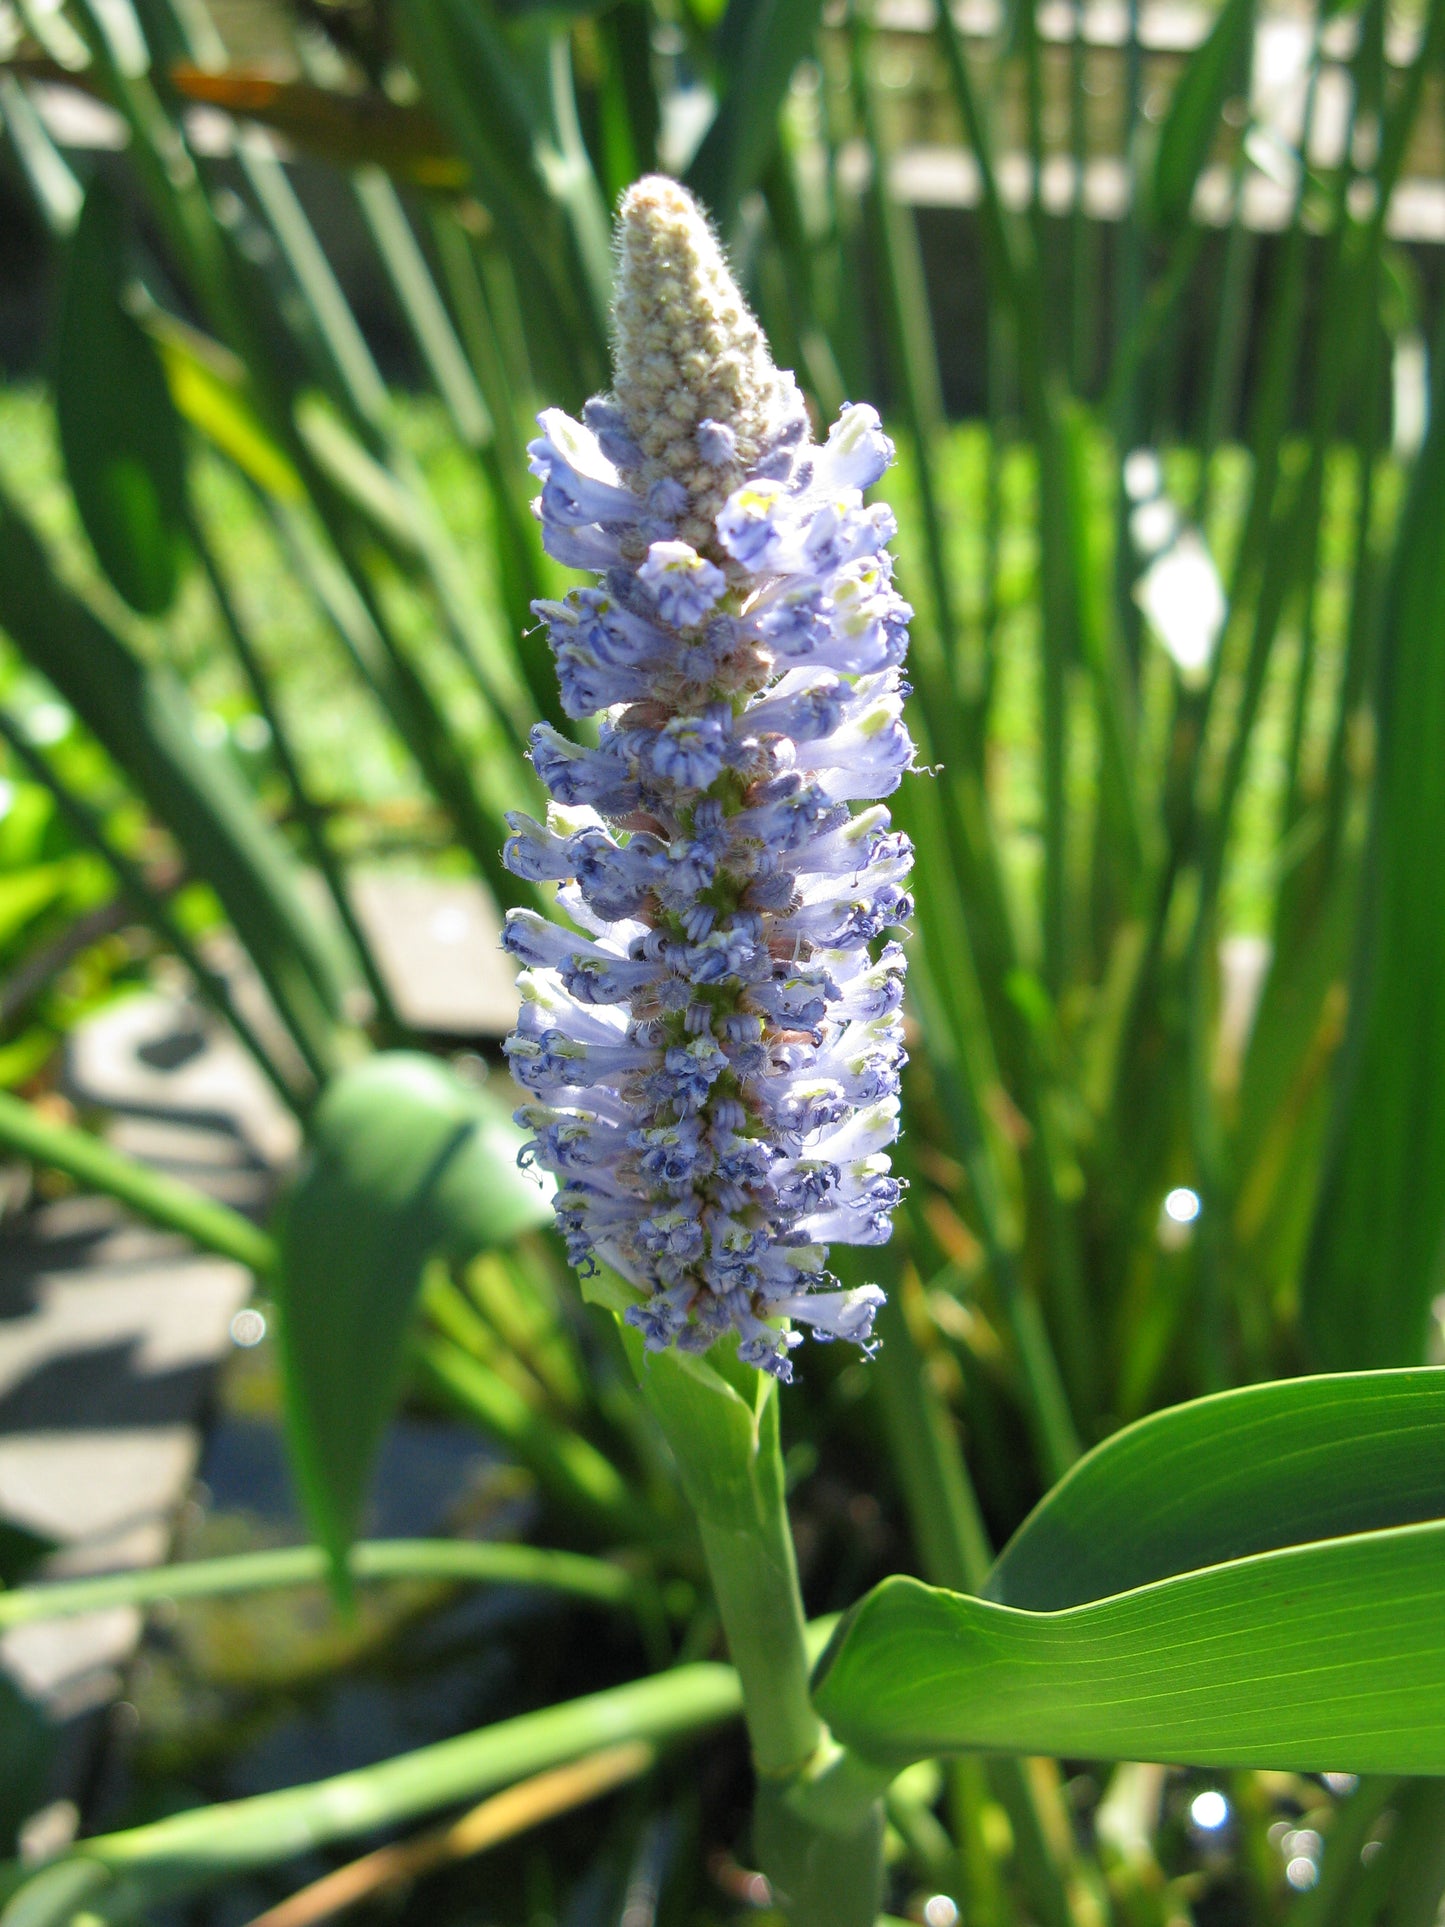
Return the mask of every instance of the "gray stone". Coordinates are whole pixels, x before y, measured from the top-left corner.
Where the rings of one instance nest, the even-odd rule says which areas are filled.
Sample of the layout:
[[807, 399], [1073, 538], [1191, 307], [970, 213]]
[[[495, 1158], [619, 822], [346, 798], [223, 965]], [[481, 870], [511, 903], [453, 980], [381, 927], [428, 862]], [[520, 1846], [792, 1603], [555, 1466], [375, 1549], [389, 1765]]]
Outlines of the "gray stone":
[[[150, 1565], [166, 1558], [174, 1515], [194, 1475], [200, 1444], [199, 1421], [215, 1367], [228, 1349], [230, 1323], [251, 1292], [251, 1279], [241, 1266], [197, 1252], [183, 1239], [132, 1220], [106, 1199], [75, 1196], [45, 1206], [0, 1239], [0, 1515], [44, 1535], [59, 1546], [41, 1576], [56, 1577]], [[254, 1215], [265, 1209], [279, 1166], [296, 1150], [297, 1128], [243, 1052], [185, 1004], [158, 995], [118, 1003], [79, 1029], [68, 1056], [69, 1091], [77, 1101], [112, 1112], [109, 1134], [118, 1147]], [[63, 1723], [111, 1699], [140, 1633], [140, 1614], [123, 1609], [13, 1629], [0, 1639], [0, 1662], [20, 1687]]]

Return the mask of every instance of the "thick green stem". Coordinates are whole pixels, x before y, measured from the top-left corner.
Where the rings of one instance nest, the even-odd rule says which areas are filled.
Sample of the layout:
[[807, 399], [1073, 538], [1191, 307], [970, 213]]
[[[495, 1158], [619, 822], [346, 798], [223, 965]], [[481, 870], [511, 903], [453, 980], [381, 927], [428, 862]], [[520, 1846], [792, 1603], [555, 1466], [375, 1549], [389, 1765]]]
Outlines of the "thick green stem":
[[709, 1456], [717, 1440], [687, 1418], [702, 1403], [687, 1385], [680, 1403], [663, 1383], [667, 1365], [654, 1359], [643, 1366], [644, 1391], [674, 1450], [687, 1494], [697, 1510], [700, 1533], [731, 1657], [742, 1683], [744, 1716], [759, 1784], [753, 1851], [793, 1927], [872, 1927], [881, 1896], [884, 1786], [835, 1747], [811, 1705], [802, 1600], [785, 1498], [776, 1383], [740, 1367], [743, 1392], [714, 1374], [732, 1402], [731, 1419], [751, 1409], [747, 1436], [734, 1424], [738, 1449], [722, 1467]]
[[743, 1683], [745, 1718], [755, 1765], [760, 1777], [784, 1779], [801, 1770], [816, 1752], [824, 1732], [808, 1695], [808, 1664], [803, 1638], [804, 1621], [794, 1549], [783, 1497], [776, 1397], [770, 1397], [764, 1412], [754, 1485], [762, 1502], [751, 1517], [720, 1520], [699, 1515], [699, 1529], [731, 1657]]
[[743, 1683], [744, 1711], [755, 1767], [761, 1779], [784, 1781], [802, 1772], [816, 1755], [825, 1733], [808, 1696], [809, 1663], [797, 1566], [785, 1500], [775, 1381], [734, 1363], [731, 1371], [669, 1354], [649, 1357], [625, 1330], [641, 1389], [676, 1459], [685, 1494], [695, 1513], [730, 1654]]
[[[686, 1498], [695, 1513], [729, 1652], [742, 1684], [743, 1710], [759, 1785], [753, 1849], [792, 1927], [873, 1927], [881, 1895], [883, 1824], [880, 1781], [836, 1746], [813, 1708], [809, 1691], [810, 1654], [784, 1485], [776, 1381], [738, 1361], [730, 1347], [719, 1345], [704, 1359], [671, 1351], [648, 1355], [637, 1332], [619, 1320], [619, 1327], [643, 1396], [671, 1448]], [[618, 1280], [603, 1272], [583, 1284], [586, 1295], [618, 1312], [634, 1295]]]

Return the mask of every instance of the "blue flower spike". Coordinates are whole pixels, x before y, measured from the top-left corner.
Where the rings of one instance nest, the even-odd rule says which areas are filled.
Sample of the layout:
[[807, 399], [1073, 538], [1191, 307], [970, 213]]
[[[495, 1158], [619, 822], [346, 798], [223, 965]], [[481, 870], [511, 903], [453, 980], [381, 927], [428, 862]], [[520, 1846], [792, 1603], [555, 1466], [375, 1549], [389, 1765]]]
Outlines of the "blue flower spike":
[[519, 1024], [506, 1046], [514, 1077], [536, 1098], [516, 1115], [532, 1135], [523, 1157], [557, 1176], [556, 1214], [574, 1264], [606, 1263], [645, 1295], [627, 1314], [650, 1347], [702, 1351], [735, 1332], [741, 1358], [787, 1382], [801, 1326], [869, 1348], [880, 1288], [842, 1289], [826, 1268], [829, 1243], [883, 1243], [901, 1191], [886, 1154], [898, 1131], [904, 958], [897, 941], [877, 942], [909, 917], [911, 848], [879, 804], [913, 764], [901, 674], [911, 610], [892, 587], [891, 512], [863, 500], [894, 454], [872, 407], [851, 404], [818, 447], [793, 376], [776, 369], [702, 212], [677, 183], [653, 176], [631, 188], [620, 206], [614, 393], [587, 404], [581, 424], [549, 409], [529, 450], [546, 549], [599, 582], [534, 608], [547, 627], [567, 714], [600, 717], [596, 748], [581, 748], [545, 725], [533, 732], [533, 763], [553, 800], [545, 825], [515, 813], [505, 861], [521, 877], [559, 883], [558, 904], [572, 928], [514, 911], [503, 941], [523, 966]]

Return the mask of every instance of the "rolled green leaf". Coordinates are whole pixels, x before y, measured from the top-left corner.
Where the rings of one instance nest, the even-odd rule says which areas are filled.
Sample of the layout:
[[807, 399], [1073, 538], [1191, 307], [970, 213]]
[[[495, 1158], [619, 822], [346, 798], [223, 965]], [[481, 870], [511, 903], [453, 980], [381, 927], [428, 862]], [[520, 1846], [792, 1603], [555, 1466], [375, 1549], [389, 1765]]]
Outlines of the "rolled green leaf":
[[521, 1139], [503, 1106], [486, 1091], [464, 1084], [446, 1065], [417, 1053], [383, 1053], [337, 1078], [316, 1109], [305, 1161], [278, 1215], [278, 1289], [289, 1438], [309, 1521], [340, 1572], [358, 1524], [374, 1460], [401, 1384], [407, 1335], [425, 1262], [438, 1251], [464, 1258], [548, 1220], [551, 1208], [542, 1186], [516, 1168]]
[[1225, 101], [1240, 87], [1252, 42], [1255, 0], [1225, 0], [1209, 33], [1190, 56], [1171, 99], [1160, 133], [1148, 190], [1148, 215], [1155, 228], [1163, 230], [1188, 220], [1195, 187], [1217, 137]]

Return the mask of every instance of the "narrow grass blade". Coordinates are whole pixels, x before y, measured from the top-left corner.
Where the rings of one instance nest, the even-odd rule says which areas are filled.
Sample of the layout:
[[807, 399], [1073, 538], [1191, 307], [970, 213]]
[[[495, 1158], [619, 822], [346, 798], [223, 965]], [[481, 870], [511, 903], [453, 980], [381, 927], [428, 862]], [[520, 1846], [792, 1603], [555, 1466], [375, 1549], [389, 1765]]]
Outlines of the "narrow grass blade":
[[713, 42], [717, 69], [725, 89], [722, 104], [688, 172], [687, 180], [726, 232], [732, 228], [742, 196], [758, 185], [778, 141], [778, 119], [795, 67], [813, 48], [820, 10], [819, 0], [730, 0]]
[[68, 477], [80, 517], [104, 572], [119, 593], [138, 613], [155, 618], [170, 608], [179, 587], [186, 546], [185, 465], [181, 434], [157, 351], [123, 302], [125, 217], [122, 205], [103, 179], [92, 183], [70, 246], [57, 342], [54, 381], [57, 424]]
[[1254, 0], [1225, 0], [1207, 35], [1190, 56], [1176, 86], [1160, 131], [1148, 185], [1148, 218], [1157, 231], [1166, 232], [1189, 220], [1195, 186], [1217, 138], [1223, 108], [1230, 95], [1240, 90], [1252, 44], [1255, 8]]
[[406, 318], [460, 440], [471, 449], [482, 449], [493, 437], [489, 413], [432, 277], [401, 200], [386, 174], [374, 165], [360, 169], [353, 182], [357, 198]]
[[[0, 1918], [6, 1927], [58, 1927], [72, 1915], [83, 1894], [91, 1910], [110, 1918], [151, 1907], [165, 1897], [198, 1892], [239, 1871], [283, 1863], [325, 1845], [405, 1822], [631, 1738], [661, 1744], [681, 1742], [736, 1717], [742, 1703], [737, 1677], [729, 1667], [704, 1661], [528, 1714], [331, 1779], [178, 1814], [127, 1831], [89, 1837], [71, 1858], [39, 1876], [49, 1890], [65, 1887], [50, 1906], [28, 1904], [23, 1887]], [[68, 1883], [58, 1879], [61, 1867], [74, 1871]]]
[[232, 1259], [263, 1277], [270, 1271], [276, 1254], [271, 1239], [243, 1216], [186, 1185], [121, 1154], [88, 1132], [52, 1120], [21, 1099], [0, 1091], [0, 1146], [37, 1164], [65, 1173], [87, 1188], [112, 1197], [154, 1223], [180, 1232], [202, 1247]]
[[199, 557], [224, 629], [269, 732], [270, 747], [289, 790], [310, 856], [320, 874], [374, 1002], [382, 1042], [393, 1047], [406, 1039], [406, 1032], [365, 930], [355, 910], [341, 865], [332, 850], [323, 814], [308, 789], [264, 665], [244, 623], [206, 533], [191, 510], [187, 519], [193, 545]]
[[[317, 1584], [328, 1577], [328, 1557], [320, 1546], [300, 1546], [39, 1584], [0, 1593], [0, 1630], [117, 1607], [222, 1597]], [[636, 1580], [622, 1567], [600, 1559], [518, 1544], [456, 1540], [401, 1539], [359, 1542], [351, 1550], [351, 1571], [356, 1582], [415, 1581], [516, 1586], [556, 1591], [601, 1605], [626, 1606], [636, 1597]]]

